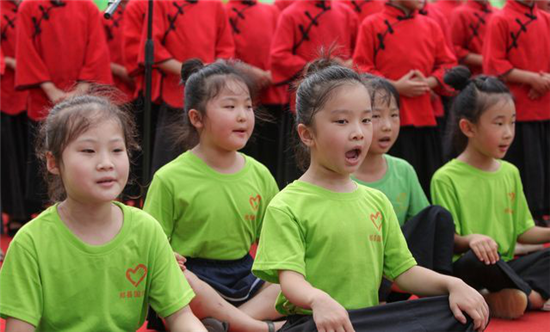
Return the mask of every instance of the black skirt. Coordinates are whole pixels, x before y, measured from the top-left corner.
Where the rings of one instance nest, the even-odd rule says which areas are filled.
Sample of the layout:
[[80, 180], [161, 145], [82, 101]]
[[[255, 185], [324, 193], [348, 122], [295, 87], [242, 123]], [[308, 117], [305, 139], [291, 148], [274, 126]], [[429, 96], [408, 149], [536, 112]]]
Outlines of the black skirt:
[[8, 214], [11, 221], [23, 223], [30, 219], [30, 215], [25, 206], [25, 191], [25, 184], [26, 162], [28, 145], [27, 142], [28, 120], [26, 112], [18, 115], [9, 115], [1, 112], [1, 158], [2, 162], [1, 169], [1, 196], [2, 212]]
[[516, 130], [514, 140], [507, 154], [504, 159], [511, 162], [519, 169], [525, 193], [531, 212], [536, 220], [540, 221], [544, 215], [550, 215], [550, 121], [538, 121], [534, 122], [520, 122], [516, 123]]
[[441, 138], [439, 133], [437, 127], [419, 127], [405, 126], [400, 128], [399, 136], [395, 143], [388, 153], [393, 156], [404, 159], [410, 163], [414, 168], [418, 176], [421, 185], [427, 197], [430, 198], [430, 182], [433, 175], [438, 168], [442, 166], [443, 162], [441, 146]]

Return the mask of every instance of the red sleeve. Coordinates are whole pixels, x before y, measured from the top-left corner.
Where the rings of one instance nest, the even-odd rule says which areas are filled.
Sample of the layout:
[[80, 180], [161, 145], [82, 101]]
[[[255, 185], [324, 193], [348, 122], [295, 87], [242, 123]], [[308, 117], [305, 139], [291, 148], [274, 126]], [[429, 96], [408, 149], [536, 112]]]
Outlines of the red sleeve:
[[490, 21], [486, 31], [486, 35], [483, 47], [483, 72], [488, 75], [501, 76], [515, 68], [509, 61], [508, 62], [506, 48], [507, 50], [506, 42], [508, 30], [504, 20], [499, 19], [499, 17], [493, 17]]
[[356, 15], [351, 9], [349, 10], [350, 14], [348, 18], [349, 22], [350, 35], [351, 39], [350, 46], [350, 57], [352, 57], [354, 53], [356, 45], [357, 38], [359, 26], [359, 22], [358, 15]]
[[3, 53], [1, 47], [0, 48], [0, 75], [3, 75], [5, 71], [5, 61]]
[[226, 11], [220, 1], [218, 5], [218, 34], [216, 42], [216, 49], [215, 47], [216, 58], [220, 58], [227, 59], [233, 58], [235, 54], [235, 46], [230, 26], [228, 17]]
[[280, 17], [272, 42], [271, 53], [271, 62], [273, 79], [275, 84], [286, 83], [291, 80], [302, 71], [308, 61], [299, 55], [293, 53], [293, 47], [296, 37], [294, 34], [294, 22], [291, 16], [283, 13]]
[[365, 72], [382, 77], [384, 77], [384, 75], [376, 69], [374, 62], [374, 52], [377, 42], [374, 37], [374, 32], [371, 30], [374, 28], [373, 21], [367, 18], [363, 22], [360, 27], [357, 39], [357, 46], [354, 53], [353, 57], [353, 61], [358, 67], [361, 72]]
[[78, 81], [87, 81], [108, 84], [112, 84], [113, 82], [112, 73], [110, 67], [110, 60], [109, 51], [101, 18], [101, 13], [93, 2], [82, 3], [82, 6], [87, 5], [88, 15], [88, 36], [84, 46], [86, 49], [85, 62], [78, 76]]
[[453, 90], [444, 83], [443, 77], [446, 71], [457, 65], [456, 58], [445, 42], [445, 38], [441, 29], [437, 24], [438, 23], [433, 22], [433, 34], [432, 39], [436, 45], [435, 54], [434, 69], [430, 75], [434, 77], [439, 81], [440, 85], [439, 87], [435, 89], [437, 93], [444, 94], [448, 94]]
[[16, 27], [17, 34], [16, 51], [17, 70], [15, 72], [15, 86], [19, 89], [31, 88], [45, 82], [51, 81], [49, 71], [38, 52], [33, 41], [33, 36], [32, 11], [36, 4], [30, 1], [21, 3], [18, 13], [18, 21]]
[[465, 43], [466, 34], [468, 30], [467, 26], [465, 24], [465, 16], [461, 15], [459, 11], [454, 11], [451, 17], [451, 38], [455, 53], [459, 61], [465, 58], [471, 52], [467, 49], [462, 46], [466, 44]]

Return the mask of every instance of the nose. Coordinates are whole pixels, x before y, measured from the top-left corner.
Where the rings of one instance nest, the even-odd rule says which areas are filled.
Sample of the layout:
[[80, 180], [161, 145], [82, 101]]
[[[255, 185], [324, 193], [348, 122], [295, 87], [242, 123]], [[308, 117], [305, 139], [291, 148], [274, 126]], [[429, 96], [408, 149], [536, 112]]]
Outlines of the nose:
[[364, 128], [363, 128], [361, 123], [360, 123], [353, 126], [351, 134], [351, 139], [355, 141], [359, 141], [364, 139], [364, 131], [363, 133]]
[[246, 113], [246, 109], [244, 107], [240, 107], [238, 108], [237, 117], [237, 121], [240, 122], [245, 122], [247, 119]]
[[108, 152], [101, 152], [99, 156], [99, 160], [97, 164], [97, 169], [100, 170], [110, 170], [114, 168], [114, 164], [110, 155]]
[[391, 121], [390, 119], [385, 117], [381, 117], [379, 120], [380, 126], [383, 132], [384, 131], [391, 131]]
[[513, 123], [506, 126], [505, 125], [504, 138], [508, 139], [513, 137], [515, 132], [515, 126]]

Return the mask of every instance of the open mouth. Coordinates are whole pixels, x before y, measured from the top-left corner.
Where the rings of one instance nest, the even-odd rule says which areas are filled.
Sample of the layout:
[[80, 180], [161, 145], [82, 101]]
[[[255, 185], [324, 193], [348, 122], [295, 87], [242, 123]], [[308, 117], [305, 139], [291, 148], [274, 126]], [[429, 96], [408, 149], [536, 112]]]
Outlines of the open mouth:
[[108, 185], [114, 183], [116, 180], [113, 178], [104, 178], [106, 179], [101, 179], [96, 183], [103, 185]]
[[361, 149], [357, 148], [355, 149], [353, 149], [347, 152], [346, 152], [345, 156], [347, 161], [353, 163], [357, 162], [361, 153]]

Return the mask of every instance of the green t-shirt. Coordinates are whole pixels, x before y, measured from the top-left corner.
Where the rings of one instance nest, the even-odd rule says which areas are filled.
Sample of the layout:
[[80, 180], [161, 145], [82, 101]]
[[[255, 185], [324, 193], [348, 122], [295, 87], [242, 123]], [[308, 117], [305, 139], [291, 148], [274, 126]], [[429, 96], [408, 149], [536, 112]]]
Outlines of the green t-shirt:
[[73, 331], [77, 332], [118, 331], [135, 331], [140, 328], [145, 320], [149, 303], [162, 316], [167, 317], [190, 303], [194, 294], [178, 265], [164, 233], [155, 220], [141, 210], [117, 203], [124, 213], [123, 227], [114, 239], [103, 245], [95, 246], [86, 244], [72, 233], [58, 215], [57, 205], [50, 207], [21, 229], [11, 243], [0, 273], [0, 314], [2, 318], [12, 317], [29, 323], [37, 327], [35, 331]]
[[[513, 165], [505, 161], [500, 161], [500, 168], [494, 172], [483, 171], [461, 161], [454, 159], [446, 164], [434, 174], [431, 184], [431, 193], [433, 203], [444, 207], [452, 213], [457, 234], [463, 236], [471, 234], [483, 234], [489, 236], [495, 240], [499, 246], [498, 250], [503, 260], [507, 261], [513, 259], [517, 237], [535, 225], [529, 210], [524, 193], [518, 169]], [[455, 261], [460, 256], [454, 256]]]
[[380, 180], [373, 182], [365, 182], [353, 177], [351, 178], [358, 183], [382, 191], [389, 199], [393, 207], [400, 225], [402, 226], [407, 220], [411, 218], [430, 205], [430, 204], [420, 184], [416, 173], [413, 167], [405, 160], [384, 154], [387, 165], [387, 170], [384, 176]]
[[245, 166], [238, 172], [231, 174], [223, 174], [215, 171], [191, 151], [187, 151], [174, 160], [157, 171], [149, 189], [143, 209], [159, 221], [170, 240], [173, 250], [187, 257], [226, 260], [240, 259], [248, 253], [252, 244], [256, 242], [259, 236], [265, 210], [269, 202], [278, 192], [277, 184], [267, 168], [252, 158], [245, 155]]
[[[390, 203], [384, 194], [374, 189], [361, 186], [349, 193], [338, 193], [301, 181], [294, 181], [273, 199], [267, 209], [258, 249], [252, 271], [256, 276], [270, 282], [279, 283], [278, 270], [291, 270], [302, 274], [313, 287], [323, 290], [347, 309], [354, 309], [370, 307], [378, 304], [378, 291], [383, 274], [392, 280], [416, 264], [408, 248]], [[311, 314], [311, 311], [294, 306], [281, 293], [277, 299], [276, 308], [282, 314]]]

